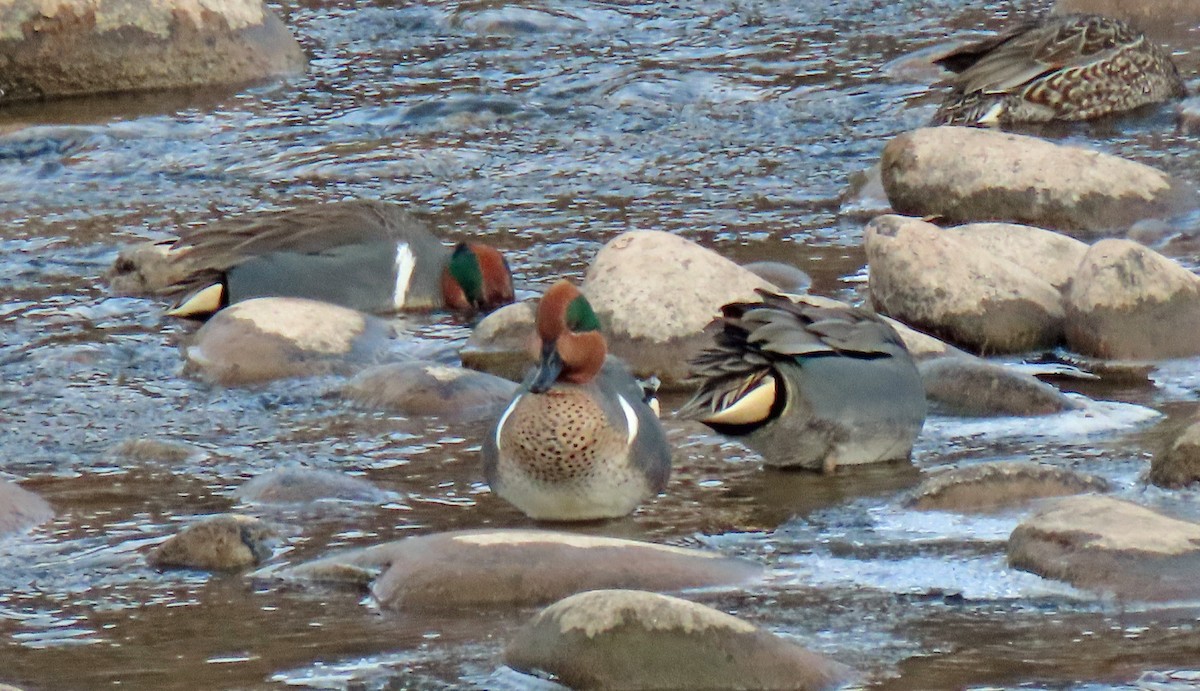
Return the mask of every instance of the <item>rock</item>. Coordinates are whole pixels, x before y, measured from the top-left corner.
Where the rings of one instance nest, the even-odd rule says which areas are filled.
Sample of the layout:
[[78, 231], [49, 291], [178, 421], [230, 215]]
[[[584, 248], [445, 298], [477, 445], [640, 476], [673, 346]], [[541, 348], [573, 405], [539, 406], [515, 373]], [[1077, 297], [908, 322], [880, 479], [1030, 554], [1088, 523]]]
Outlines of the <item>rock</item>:
[[535, 356], [538, 351], [538, 343], [534, 329], [534, 308], [532, 303], [524, 302], [508, 305], [490, 313], [477, 324], [460, 353], [461, 360], [465, 367], [489, 373], [513, 381], [522, 381], [530, 368], [536, 361]]
[[390, 325], [378, 318], [332, 304], [297, 298], [257, 298], [238, 303], [220, 311], [199, 329], [185, 348], [187, 369], [207, 380], [226, 386], [249, 385], [282, 378], [320, 375], [373, 364], [385, 351], [393, 336]]
[[641, 377], [658, 376], [665, 391], [690, 388], [685, 382], [689, 376], [688, 360], [711, 342], [711, 337], [703, 332], [725, 303], [741, 300], [757, 301], [756, 288], [773, 288], [767, 281], [713, 252], [678, 236], [658, 231], [634, 231], [621, 234], [606, 244], [597, 255], [587, 273], [582, 288], [600, 320], [611, 352], [628, 362], [635, 375]]
[[0, 536], [10, 533], [24, 530], [42, 524], [54, 517], [54, 511], [47, 502], [38, 495], [8, 481], [0, 479]]
[[1108, 491], [1108, 483], [1101, 478], [1045, 464], [1018, 461], [982, 463], [937, 473], [922, 482], [904, 502], [907, 507], [922, 510], [969, 512], [982, 512], [1005, 508], [1026, 503], [1034, 499], [1086, 493], [1099, 493]]
[[152, 550], [146, 559], [155, 568], [181, 568], [214, 571], [229, 571], [259, 564], [271, 556], [274, 532], [261, 521], [250, 517], [226, 514], [213, 516], [191, 525]]
[[775, 261], [758, 261], [744, 264], [743, 268], [750, 271], [783, 292], [796, 295], [806, 293], [812, 282], [811, 278], [807, 273], [792, 265]]
[[968, 127], [932, 127], [901, 134], [886, 145], [882, 159], [882, 181], [893, 208], [902, 215], [941, 217], [951, 224], [978, 221], [1007, 221], [1066, 231], [1084, 238], [1124, 229], [1140, 219], [1170, 217], [1196, 207], [1196, 192], [1155, 168], [1083, 148], [1061, 145], [1027, 136]]
[[143, 437], [126, 439], [110, 449], [109, 454], [129, 461], [142, 462], [160, 462], [176, 464], [204, 456], [205, 452], [190, 444], [178, 441], [156, 439]]
[[1076, 496], [1056, 500], [1020, 524], [1011, 534], [1008, 544], [1008, 562], [1014, 568], [1032, 572], [1044, 577], [1065, 581], [1077, 587], [1113, 594], [1120, 599], [1151, 601], [1190, 600], [1200, 596], [1200, 580], [1195, 577], [1200, 564], [1200, 525], [1166, 516], [1135, 504], [1104, 496]]
[[1066, 297], [1066, 338], [1070, 348], [1087, 355], [1106, 358], [1129, 359], [1162, 359], [1195, 356], [1200, 352], [1200, 278], [1175, 262], [1132, 241], [1114, 239], [1099, 242], [1089, 250]]
[[976, 358], [939, 358], [918, 363], [918, 367], [928, 400], [943, 414], [962, 416], [1032, 416], [1045, 415], [1084, 408], [1084, 404], [1067, 396], [1051, 385], [1041, 381], [1032, 375]]
[[870, 267], [869, 288], [874, 308], [903, 322], [981, 353], [1007, 353], [1054, 346], [1062, 337], [1063, 314], [1060, 292], [1046, 281], [1027, 270], [1000, 257], [979, 253], [970, 245], [924, 221], [889, 214], [872, 220], [865, 229], [865, 248]]
[[166, 291], [168, 287], [185, 279], [192, 271], [191, 263], [173, 258], [178, 253], [170, 249], [172, 241], [143, 243], [123, 248], [105, 276], [114, 294], [134, 296], [157, 295]]
[[134, 3], [118, 0], [5, 0], [0, 25], [0, 103], [33, 99], [115, 92], [245, 83], [270, 76], [302, 72], [306, 62], [300, 47], [279, 19], [259, 0], [226, 0], [222, 2], [198, 2], [194, 0], [150, 0]]
[[308, 504], [325, 499], [359, 502], [382, 502], [392, 498], [389, 493], [376, 487], [365, 479], [335, 472], [292, 466], [277, 469], [254, 477], [236, 490], [235, 495], [242, 502], [265, 504]]
[[1178, 120], [1180, 130], [1186, 134], [1195, 134], [1200, 133], [1200, 96], [1195, 96], [1186, 99], [1178, 104], [1176, 109]]
[[550, 673], [558, 682], [575, 689], [780, 689], [813, 690], [837, 688], [856, 676], [849, 667], [807, 650], [797, 644], [716, 609], [674, 597], [634, 590], [596, 590], [573, 595], [542, 610], [509, 641], [504, 652], [505, 664], [519, 671]]
[[670, 591], [743, 583], [760, 577], [763, 569], [755, 563], [703, 551], [621, 539], [542, 530], [475, 530], [424, 535], [344, 553], [267, 574], [284, 579], [351, 583], [359, 586], [374, 579], [370, 591], [385, 608], [409, 610], [431, 610], [508, 605], [517, 606], [544, 605], [576, 592], [602, 588], [633, 588]]
[[893, 212], [882, 184], [880, 165], [876, 164], [868, 169], [850, 173], [848, 188], [842, 192], [838, 211], [840, 216], [866, 219]]
[[369, 407], [388, 410], [411, 417], [437, 416], [459, 420], [482, 419], [498, 413], [514, 394], [517, 387], [512, 381], [482, 372], [430, 362], [405, 362], [374, 366], [359, 373], [343, 388], [343, 395], [350, 400]]
[[1148, 478], [1155, 485], [1168, 488], [1181, 488], [1200, 481], [1200, 416], [1198, 416], [1161, 451], [1154, 456], [1151, 462]]
[[977, 253], [1004, 259], [1033, 273], [1061, 291], [1068, 286], [1089, 248], [1087, 244], [1063, 234], [1031, 226], [1006, 223], [975, 223], [945, 229], [942, 231], [974, 247]]

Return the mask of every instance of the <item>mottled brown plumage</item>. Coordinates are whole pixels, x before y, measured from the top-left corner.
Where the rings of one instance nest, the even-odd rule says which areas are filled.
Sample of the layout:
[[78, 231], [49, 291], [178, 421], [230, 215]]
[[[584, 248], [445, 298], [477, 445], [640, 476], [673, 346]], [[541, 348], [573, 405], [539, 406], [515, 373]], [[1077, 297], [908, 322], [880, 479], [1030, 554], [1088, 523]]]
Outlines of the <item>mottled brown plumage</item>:
[[1123, 22], [1098, 15], [1060, 15], [1026, 23], [1006, 32], [959, 49], [936, 61], [957, 75], [948, 80], [951, 89], [933, 119], [933, 124], [1005, 126], [1017, 122], [1044, 122], [1054, 120], [1087, 120], [1186, 95], [1186, 90], [1173, 60], [1166, 51]]

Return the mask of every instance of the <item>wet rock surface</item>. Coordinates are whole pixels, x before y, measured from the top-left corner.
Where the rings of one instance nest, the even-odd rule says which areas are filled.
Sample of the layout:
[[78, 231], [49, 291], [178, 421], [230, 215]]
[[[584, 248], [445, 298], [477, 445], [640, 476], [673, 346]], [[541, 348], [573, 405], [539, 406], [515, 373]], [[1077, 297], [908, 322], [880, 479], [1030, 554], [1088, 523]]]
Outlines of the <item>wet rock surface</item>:
[[300, 47], [280, 20], [259, 0], [230, 0], [219, 3], [202, 3], [185, 0], [150, 0], [132, 5], [117, 0], [38, 2], [31, 0], [9, 0], [5, 6], [0, 36], [0, 103], [41, 98], [248, 82], [270, 76], [302, 72], [306, 63]]
[[179, 568], [213, 571], [232, 571], [259, 564], [270, 557], [275, 534], [271, 528], [261, 521], [251, 517], [236, 515], [219, 515], [203, 519], [187, 527], [152, 550], [146, 557], [150, 565], [160, 569]]
[[538, 351], [537, 340], [534, 325], [535, 320], [533, 303], [523, 302], [505, 306], [491, 313], [477, 324], [460, 353], [464, 366], [517, 382], [521, 381], [536, 362], [535, 357]]
[[48, 503], [38, 495], [4, 479], [0, 479], [0, 536], [19, 531], [44, 523], [54, 516], [54, 511]]
[[188, 370], [202, 378], [226, 386], [252, 385], [276, 379], [342, 372], [371, 364], [382, 357], [393, 336], [391, 326], [376, 317], [335, 305], [297, 298], [258, 298], [239, 303], [220, 311], [199, 329], [184, 349]]
[[919, 363], [918, 367], [927, 396], [934, 410], [944, 414], [966, 416], [1028, 416], [1045, 415], [1084, 408], [1084, 403], [1065, 395], [1053, 386], [1039, 380], [1034, 376], [977, 358], [964, 357], [960, 358], [944, 357]]
[[1009, 223], [974, 223], [943, 229], [943, 232], [972, 247], [977, 252], [1008, 261], [1033, 273], [1061, 291], [1069, 285], [1088, 250], [1088, 245], [1070, 236], [1036, 227]]
[[977, 352], [990, 353], [1016, 352], [1051, 346], [1061, 339], [1063, 315], [1060, 294], [1051, 284], [1031, 272], [1000, 257], [980, 253], [969, 244], [921, 220], [892, 215], [875, 218], [865, 229], [865, 246], [871, 270], [869, 284], [872, 303], [882, 313]]
[[920, 510], [971, 512], [989, 512], [1019, 506], [1036, 499], [1079, 494], [1107, 492], [1109, 485], [1102, 478], [1050, 465], [1021, 461], [983, 463], [935, 473], [920, 484], [904, 502], [906, 506]]
[[372, 580], [371, 591], [376, 600], [389, 609], [422, 611], [484, 606], [515, 606], [545, 604], [577, 592], [602, 588], [632, 588], [669, 591], [751, 582], [761, 574], [761, 567], [753, 562], [728, 558], [710, 552], [621, 539], [541, 530], [480, 530], [443, 533], [415, 537], [333, 556], [280, 571], [274, 575], [291, 580], [362, 583]]
[[1200, 416], [1198, 416], [1168, 443], [1165, 448], [1154, 455], [1148, 475], [1150, 482], [1161, 487], [1170, 488], [1181, 488], [1200, 482]]
[[739, 300], [757, 301], [756, 288], [771, 289], [772, 285], [752, 272], [691, 241], [668, 233], [653, 231], [634, 231], [620, 235], [607, 243], [593, 259], [581, 289], [588, 298], [602, 323], [610, 352], [626, 360], [637, 377], [659, 376], [665, 390], [683, 388], [689, 375], [687, 360], [711, 340], [703, 332], [724, 304]]
[[378, 502], [387, 500], [390, 495], [365, 479], [336, 472], [294, 466], [274, 470], [255, 477], [245, 483], [234, 494], [242, 502], [265, 504], [308, 504], [325, 499], [355, 502]]
[[915, 216], [937, 216], [952, 224], [980, 221], [1006, 221], [1065, 231], [1080, 237], [1094, 237], [1119, 231], [1141, 219], [1169, 217], [1196, 207], [1196, 193], [1158, 169], [1088, 149], [1058, 144], [1032, 137], [965, 127], [923, 128], [897, 136], [885, 148], [882, 160], [882, 180], [891, 204], [898, 213]]
[[1121, 359], [1157, 359], [1185, 357], [1200, 353], [1200, 277], [1171, 260], [1133, 241], [1112, 239], [1099, 242], [1089, 250], [1067, 295], [1065, 328], [1068, 345], [1073, 349], [1091, 356]]
[[355, 375], [343, 389], [343, 395], [358, 404], [411, 416], [435, 416], [460, 420], [481, 419], [498, 413], [516, 390], [516, 384], [506, 379], [478, 371], [431, 362], [403, 362], [371, 367]]
[[1200, 566], [1200, 524], [1179, 520], [1126, 501], [1102, 496], [1080, 496], [1056, 500], [1023, 522], [1013, 532], [1008, 543], [1008, 559], [1011, 566], [1050, 578], [1065, 581], [1077, 587], [1111, 594], [1123, 600], [1163, 601], [1196, 598], [1200, 593], [1200, 582], [1195, 577], [1196, 568]]
[[815, 690], [836, 688], [855, 677], [851, 669], [738, 618], [706, 606], [678, 598], [636, 590], [596, 590], [571, 596], [542, 610], [508, 642], [504, 655], [505, 663], [518, 670], [548, 672], [565, 685], [577, 689], [737, 688]]

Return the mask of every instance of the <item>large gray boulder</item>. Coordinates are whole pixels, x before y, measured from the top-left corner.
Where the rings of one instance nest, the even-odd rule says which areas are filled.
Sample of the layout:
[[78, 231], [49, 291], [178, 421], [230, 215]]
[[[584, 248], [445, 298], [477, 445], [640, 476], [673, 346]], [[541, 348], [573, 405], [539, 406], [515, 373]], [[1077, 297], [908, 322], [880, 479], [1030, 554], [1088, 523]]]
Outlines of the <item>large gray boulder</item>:
[[134, 3], [126, 0], [0, 0], [0, 103], [30, 99], [141, 90], [244, 83], [270, 76], [302, 72], [306, 62], [300, 47], [282, 23], [261, 0], [142, 0]]
[[320, 375], [365, 367], [383, 357], [393, 338], [392, 328], [379, 318], [340, 306], [299, 298], [268, 297], [246, 300], [219, 311], [195, 333], [184, 349], [187, 370], [209, 381], [227, 386], [245, 386], [283, 378]]
[[1124, 600], [1164, 601], [1175, 600], [1193, 600], [1200, 596], [1200, 579], [1195, 577], [1200, 564], [1200, 524], [1175, 519], [1132, 503], [1105, 496], [1076, 496], [1056, 500], [1020, 524], [1011, 534], [1008, 544], [1008, 559], [1011, 566], [1049, 578], [1065, 581], [1077, 587], [1108, 593]]
[[1061, 291], [1069, 285], [1088, 250], [1088, 244], [1067, 235], [1032, 226], [1008, 223], [973, 223], [944, 229], [944, 233], [972, 247], [975, 252], [1005, 260], [1030, 271]]
[[756, 288], [775, 289], [773, 285], [754, 273], [689, 240], [660, 231], [634, 231], [621, 234], [606, 244], [593, 260], [581, 288], [601, 321], [611, 352], [625, 360], [638, 377], [658, 376], [665, 389], [681, 389], [689, 375], [688, 360], [712, 341], [703, 331], [718, 314], [721, 306], [738, 300], [757, 301]]
[[1032, 137], [975, 128], [945, 126], [919, 129], [896, 136], [885, 148], [881, 161], [883, 184], [893, 208], [900, 214], [922, 217], [935, 216], [953, 224], [981, 221], [1007, 221], [1066, 231], [1077, 236], [1091, 237], [1123, 230], [1141, 219], [1170, 217], [1196, 207], [1196, 192], [1158, 169], [1080, 147], [1057, 144]]
[[384, 607], [401, 610], [439, 610], [469, 607], [545, 605], [577, 592], [605, 588], [633, 588], [658, 591], [671, 591], [745, 583], [761, 577], [762, 567], [755, 563], [704, 551], [621, 539], [542, 530], [473, 530], [424, 535], [342, 553], [262, 575], [289, 580], [347, 584], [367, 588]]
[[865, 247], [870, 268], [869, 289], [874, 308], [905, 323], [972, 350], [985, 353], [1017, 352], [1054, 346], [1062, 337], [1063, 310], [1059, 291], [1053, 285], [1028, 270], [1001, 257], [979, 252], [969, 243], [919, 219], [886, 214], [871, 221], [865, 229]]
[[1073, 350], [1096, 357], [1134, 359], [1164, 359], [1200, 355], [1200, 278], [1175, 262], [1137, 243], [1127, 240], [1112, 239], [1099, 242], [1088, 251], [1066, 297], [1066, 320], [1065, 331], [1068, 344]]
[[573, 595], [542, 610], [509, 641], [504, 653], [505, 663], [516, 670], [548, 672], [571, 689], [781, 689], [808, 691], [837, 688], [856, 676], [850, 668], [807, 650], [797, 644], [716, 609], [674, 597], [634, 590], [596, 590]]

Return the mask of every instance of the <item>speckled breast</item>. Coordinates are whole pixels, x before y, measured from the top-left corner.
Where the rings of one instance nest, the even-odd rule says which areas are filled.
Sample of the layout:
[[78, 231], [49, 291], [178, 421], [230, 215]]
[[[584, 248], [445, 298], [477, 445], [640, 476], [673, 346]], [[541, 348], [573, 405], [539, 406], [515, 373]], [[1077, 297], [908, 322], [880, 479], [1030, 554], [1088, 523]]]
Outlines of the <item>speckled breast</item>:
[[582, 390], [551, 390], [543, 394], [525, 394], [513, 410], [500, 433], [501, 461], [516, 464], [534, 480], [549, 483], [570, 482], [600, 472], [605, 465], [620, 460], [626, 447], [624, 431], [614, 428], [600, 405]]

